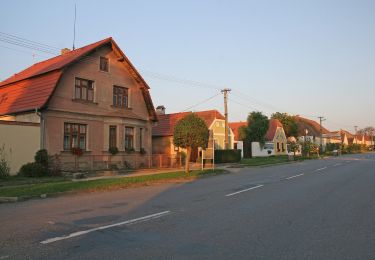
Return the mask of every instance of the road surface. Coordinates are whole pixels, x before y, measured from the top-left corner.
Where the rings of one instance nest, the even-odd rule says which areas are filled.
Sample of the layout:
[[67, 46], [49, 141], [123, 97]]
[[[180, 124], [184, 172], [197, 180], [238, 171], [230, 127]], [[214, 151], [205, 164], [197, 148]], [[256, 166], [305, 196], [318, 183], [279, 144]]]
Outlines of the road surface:
[[274, 259], [375, 259], [375, 154], [361, 154], [261, 168], [244, 168], [232, 169], [232, 173], [181, 184], [166, 184], [107, 192], [89, 193], [9, 204], [0, 204], [0, 259]]

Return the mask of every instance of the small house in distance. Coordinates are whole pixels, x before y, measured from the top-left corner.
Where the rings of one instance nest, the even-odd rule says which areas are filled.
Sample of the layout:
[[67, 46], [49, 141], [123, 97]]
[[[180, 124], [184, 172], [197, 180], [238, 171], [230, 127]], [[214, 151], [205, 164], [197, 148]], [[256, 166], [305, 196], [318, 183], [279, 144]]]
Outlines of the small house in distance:
[[265, 143], [263, 147], [259, 142], [252, 142], [252, 157], [262, 157], [274, 155], [288, 155], [287, 146], [287, 139], [282, 124], [279, 120], [275, 119], [269, 119], [269, 127], [267, 132], [265, 136]]
[[[172, 158], [177, 156], [177, 155], [184, 150], [173, 145], [173, 139], [174, 129], [178, 121], [187, 115], [193, 112], [188, 112], [165, 114], [165, 106], [158, 106], [157, 109], [158, 119], [158, 123], [152, 128], [153, 148], [152, 150], [154, 155], [158, 154], [168, 156]], [[224, 149], [225, 143], [225, 118], [218, 110], [209, 110], [207, 111], [202, 111], [194, 112], [197, 116], [204, 120], [210, 132], [210, 137], [208, 147], [212, 147], [214, 141], [215, 143], [215, 149]], [[196, 162], [199, 156], [199, 149], [192, 149], [191, 162]], [[232, 149], [234, 141], [234, 136], [233, 132], [229, 127], [229, 148]]]

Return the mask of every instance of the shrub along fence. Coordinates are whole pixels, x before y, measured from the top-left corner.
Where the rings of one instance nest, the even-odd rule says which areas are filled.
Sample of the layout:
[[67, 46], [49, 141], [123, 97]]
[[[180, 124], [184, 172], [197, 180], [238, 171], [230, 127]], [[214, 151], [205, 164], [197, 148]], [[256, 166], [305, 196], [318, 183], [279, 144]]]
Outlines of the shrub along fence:
[[241, 160], [241, 150], [238, 150], [233, 149], [229, 150], [215, 150], [215, 163], [233, 163], [240, 162]]

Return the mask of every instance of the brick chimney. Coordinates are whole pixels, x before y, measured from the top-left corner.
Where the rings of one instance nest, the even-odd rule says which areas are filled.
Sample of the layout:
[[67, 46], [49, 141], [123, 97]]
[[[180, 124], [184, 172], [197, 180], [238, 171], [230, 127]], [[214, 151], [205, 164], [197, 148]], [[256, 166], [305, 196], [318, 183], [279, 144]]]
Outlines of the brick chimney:
[[156, 111], [157, 115], [165, 115], [165, 110], [166, 110], [165, 106], [161, 105], [157, 107], [156, 106]]
[[70, 52], [71, 50], [68, 48], [64, 48], [62, 49], [61, 50], [61, 55], [63, 55]]

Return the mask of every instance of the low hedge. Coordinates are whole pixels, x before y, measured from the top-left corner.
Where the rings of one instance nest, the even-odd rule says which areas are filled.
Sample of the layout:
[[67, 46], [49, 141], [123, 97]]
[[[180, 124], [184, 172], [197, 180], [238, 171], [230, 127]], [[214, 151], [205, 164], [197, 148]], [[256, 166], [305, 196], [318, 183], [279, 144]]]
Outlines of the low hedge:
[[241, 160], [241, 150], [238, 150], [233, 149], [229, 150], [215, 150], [215, 163], [233, 163], [240, 162]]

